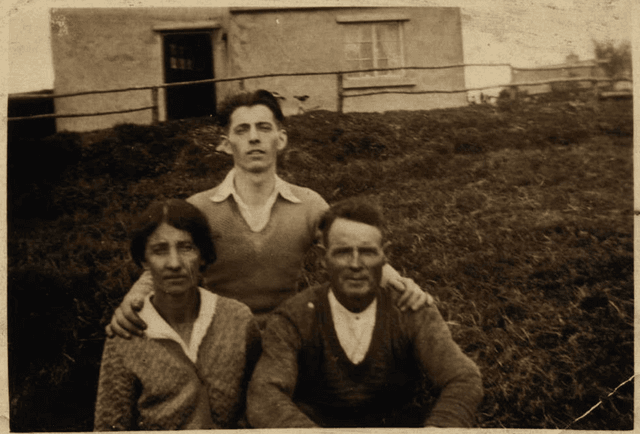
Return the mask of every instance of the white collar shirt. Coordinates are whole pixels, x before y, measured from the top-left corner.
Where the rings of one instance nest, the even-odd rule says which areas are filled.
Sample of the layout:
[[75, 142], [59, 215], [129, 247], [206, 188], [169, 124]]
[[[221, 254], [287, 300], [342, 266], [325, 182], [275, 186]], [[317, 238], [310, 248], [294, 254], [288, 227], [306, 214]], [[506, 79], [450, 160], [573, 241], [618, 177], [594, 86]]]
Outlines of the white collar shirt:
[[153, 293], [147, 294], [143, 307], [139, 313], [140, 318], [148, 325], [145, 331], [145, 336], [150, 339], [168, 339], [177, 342], [191, 361], [196, 364], [199, 347], [212, 321], [216, 308], [218, 296], [202, 288], [198, 288], [200, 296], [200, 306], [197, 318], [194, 322], [190, 340], [190, 342], [185, 342], [171, 326], [162, 318], [153, 305], [151, 301]]
[[364, 360], [371, 342], [372, 336], [376, 321], [377, 298], [363, 311], [359, 313], [354, 313], [345, 308], [337, 299], [330, 288], [328, 295], [328, 299], [335, 329], [338, 339], [345, 353], [351, 362], [357, 365]]
[[241, 198], [237, 192], [234, 182], [236, 172], [234, 167], [227, 175], [223, 181], [219, 186], [216, 192], [210, 199], [214, 202], [221, 202], [232, 196], [237, 204], [243, 218], [247, 223], [253, 232], [260, 232], [265, 228], [269, 221], [273, 206], [279, 194], [285, 199], [293, 203], [301, 203], [300, 199], [292, 192], [289, 184], [276, 175], [275, 178], [275, 186], [272, 193], [264, 205], [258, 208], [250, 208]]

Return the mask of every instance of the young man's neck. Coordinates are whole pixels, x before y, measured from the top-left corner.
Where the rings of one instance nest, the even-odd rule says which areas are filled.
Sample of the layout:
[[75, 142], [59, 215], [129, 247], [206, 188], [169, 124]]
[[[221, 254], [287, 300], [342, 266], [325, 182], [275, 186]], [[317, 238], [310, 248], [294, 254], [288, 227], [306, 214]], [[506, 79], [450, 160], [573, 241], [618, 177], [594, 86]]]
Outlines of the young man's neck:
[[237, 193], [245, 204], [249, 206], [260, 206], [265, 204], [273, 192], [275, 187], [276, 176], [276, 172], [275, 168], [270, 169], [262, 172], [249, 172], [236, 167], [234, 185]]

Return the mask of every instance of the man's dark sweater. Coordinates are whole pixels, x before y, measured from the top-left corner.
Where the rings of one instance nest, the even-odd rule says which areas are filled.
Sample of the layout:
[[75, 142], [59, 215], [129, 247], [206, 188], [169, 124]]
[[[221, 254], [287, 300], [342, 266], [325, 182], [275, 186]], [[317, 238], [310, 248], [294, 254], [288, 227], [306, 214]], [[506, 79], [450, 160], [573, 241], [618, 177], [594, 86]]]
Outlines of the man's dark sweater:
[[[337, 337], [327, 296], [328, 284], [307, 289], [284, 303], [271, 317], [263, 334], [263, 353], [254, 373], [248, 390], [248, 419], [253, 427], [279, 427], [412, 426], [468, 427], [472, 425], [476, 408], [482, 397], [482, 383], [478, 368], [456, 345], [443, 319], [435, 307], [423, 308], [416, 312], [401, 312], [395, 305], [396, 294], [381, 289], [371, 344], [363, 361], [355, 366], [346, 356]], [[423, 409], [421, 415], [409, 410], [422, 381], [423, 374], [440, 390], [440, 395], [430, 414]]]

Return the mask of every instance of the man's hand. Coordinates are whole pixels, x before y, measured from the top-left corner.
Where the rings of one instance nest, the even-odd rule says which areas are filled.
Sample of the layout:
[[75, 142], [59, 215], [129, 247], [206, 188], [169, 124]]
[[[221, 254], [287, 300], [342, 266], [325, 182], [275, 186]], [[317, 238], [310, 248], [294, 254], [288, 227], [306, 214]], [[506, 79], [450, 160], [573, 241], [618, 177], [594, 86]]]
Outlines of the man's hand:
[[107, 325], [105, 330], [108, 337], [113, 339], [116, 335], [126, 339], [130, 339], [132, 334], [138, 336], [143, 336], [143, 331], [147, 326], [145, 322], [141, 320], [137, 313], [141, 310], [144, 304], [144, 297], [138, 294], [129, 292], [124, 298], [121, 304], [116, 310], [109, 325]]
[[400, 276], [396, 277], [388, 279], [390, 280], [386, 284], [402, 294], [398, 300], [397, 305], [401, 311], [406, 311], [409, 307], [412, 311], [416, 311], [425, 305], [430, 306], [434, 304], [435, 302], [433, 298], [428, 292], [424, 292], [412, 279]]

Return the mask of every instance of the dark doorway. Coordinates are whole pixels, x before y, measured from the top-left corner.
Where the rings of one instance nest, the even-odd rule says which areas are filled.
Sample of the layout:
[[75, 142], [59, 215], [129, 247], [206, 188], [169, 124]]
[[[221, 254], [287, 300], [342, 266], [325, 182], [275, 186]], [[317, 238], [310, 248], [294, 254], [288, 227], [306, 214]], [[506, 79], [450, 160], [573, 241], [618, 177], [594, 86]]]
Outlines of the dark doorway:
[[[28, 95], [8, 95], [8, 117], [19, 117], [32, 116], [46, 114], [52, 114], [55, 112], [54, 108], [53, 91], [30, 92]], [[56, 133], [55, 118], [36, 118], [32, 119], [16, 120], [7, 122], [8, 142], [23, 139], [37, 139], [46, 137]], [[31, 98], [29, 95], [46, 96], [52, 97], [44, 99], [35, 97]]]
[[[171, 83], [203, 80], [213, 78], [213, 62], [212, 39], [211, 33], [195, 33], [164, 34], [165, 83]], [[205, 83], [204, 84], [188, 85], [166, 88], [166, 97], [167, 119], [179, 119], [211, 115], [215, 115], [215, 83]]]

